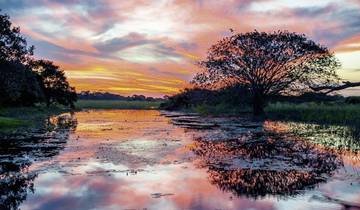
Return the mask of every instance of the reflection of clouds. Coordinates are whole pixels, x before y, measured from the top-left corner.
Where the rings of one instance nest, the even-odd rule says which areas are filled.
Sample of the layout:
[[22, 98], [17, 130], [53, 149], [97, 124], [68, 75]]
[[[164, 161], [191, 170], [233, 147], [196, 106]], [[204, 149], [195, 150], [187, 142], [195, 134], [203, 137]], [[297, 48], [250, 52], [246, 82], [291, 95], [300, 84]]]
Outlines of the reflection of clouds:
[[[57, 207], [82, 210], [83, 209], [132, 209], [210, 209], [217, 207], [228, 209], [252, 208], [257, 209], [275, 209], [270, 201], [252, 201], [245, 199], [230, 200], [231, 195], [220, 192], [205, 179], [206, 174], [203, 170], [195, 169], [188, 165], [166, 165], [147, 169], [134, 175], [127, 176], [126, 173], [112, 173], [95, 176], [56, 176], [56, 174], [40, 175], [35, 182], [37, 192], [42, 192], [44, 188], [44, 193], [38, 193], [29, 197], [22, 207], [23, 210], [32, 209], [53, 209]], [[153, 193], [173, 194], [158, 198], [151, 198]], [[155, 168], [156, 173], [152, 172]], [[185, 166], [190, 168], [184, 169]], [[187, 173], [182, 173], [186, 170]]]

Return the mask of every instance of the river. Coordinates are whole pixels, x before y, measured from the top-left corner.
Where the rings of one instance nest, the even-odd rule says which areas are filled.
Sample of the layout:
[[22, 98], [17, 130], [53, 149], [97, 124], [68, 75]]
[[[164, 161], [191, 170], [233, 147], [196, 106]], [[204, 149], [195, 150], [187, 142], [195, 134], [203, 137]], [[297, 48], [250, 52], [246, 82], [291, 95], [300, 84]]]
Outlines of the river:
[[[133, 110], [100, 110], [69, 113], [47, 119], [47, 128], [36, 132], [32, 135], [19, 137], [15, 136], [0, 141], [0, 209], [44, 210], [61, 209], [105, 209], [164, 209], [168, 210], [187, 209], [284, 209], [356, 209], [360, 199], [360, 156], [353, 152], [344, 152], [333, 148], [329, 149], [328, 145], [312, 143], [286, 131], [288, 127], [281, 123], [269, 121], [258, 123], [239, 118], [206, 118], [201, 121], [214, 126], [194, 127], [179, 123], [196, 117], [181, 118], [177, 121], [157, 111]], [[328, 140], [330, 134], [320, 137]], [[334, 131], [330, 135], [334, 140]]]

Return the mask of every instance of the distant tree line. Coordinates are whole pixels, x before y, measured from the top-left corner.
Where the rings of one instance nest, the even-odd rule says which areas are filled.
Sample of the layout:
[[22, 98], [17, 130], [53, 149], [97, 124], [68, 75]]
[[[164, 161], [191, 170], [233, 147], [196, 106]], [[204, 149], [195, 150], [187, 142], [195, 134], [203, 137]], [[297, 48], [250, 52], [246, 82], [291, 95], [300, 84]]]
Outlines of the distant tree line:
[[83, 91], [79, 93], [78, 94], [78, 99], [83, 100], [114, 100], [133, 101], [158, 101], [165, 100], [161, 98], [147, 97], [143, 95], [139, 95], [125, 96], [120, 95], [107, 92], [97, 92]]
[[74, 103], [77, 99], [77, 95], [74, 87], [71, 87], [63, 71], [51, 61], [45, 60], [38, 60], [33, 57], [34, 46], [28, 46], [26, 39], [20, 32], [20, 28], [12, 26], [9, 16], [5, 14], [0, 14], [0, 106], [31, 106], [37, 103], [44, 103], [48, 106], [54, 103], [61, 104], [67, 106], [74, 107]]
[[[204, 105], [216, 106], [221, 104], [225, 104], [229, 107], [247, 108], [252, 106], [252, 97], [248, 87], [239, 85], [235, 85], [214, 90], [210, 90], [205, 88], [191, 88], [185, 89], [179, 93], [172, 96], [169, 96], [165, 102], [161, 104], [161, 108], [168, 110], [174, 110], [185, 109], [195, 107], [200, 105]], [[344, 97], [340, 95], [328, 95], [323, 93], [315, 92], [305, 92], [299, 95], [275, 95], [268, 98], [267, 101], [272, 103], [281, 102], [301, 103], [310, 102], [336, 102], [341, 101], [350, 104], [360, 104], [360, 97]]]

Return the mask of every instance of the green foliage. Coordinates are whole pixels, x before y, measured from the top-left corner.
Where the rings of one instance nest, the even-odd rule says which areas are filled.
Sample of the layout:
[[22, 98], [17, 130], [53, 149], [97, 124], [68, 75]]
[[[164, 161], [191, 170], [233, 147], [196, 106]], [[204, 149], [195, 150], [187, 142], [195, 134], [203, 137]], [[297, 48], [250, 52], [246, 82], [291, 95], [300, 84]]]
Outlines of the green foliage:
[[26, 121], [14, 118], [4, 117], [0, 117], [0, 129], [7, 128], [11, 128], [16, 127], [23, 126], [27, 124]]
[[161, 102], [155, 101], [132, 101], [112, 100], [78, 100], [76, 103], [76, 107], [80, 109], [158, 109]]
[[20, 129], [24, 128], [25, 129], [38, 128], [39, 124], [43, 124], [43, 121], [51, 116], [60, 114], [64, 112], [68, 112], [70, 110], [63, 107], [57, 106], [46, 107], [42, 105], [36, 105], [38, 106], [26, 107], [0, 107], [0, 133], [9, 131], [11, 132], [15, 129]]
[[360, 125], [360, 106], [340, 103], [303, 103], [299, 104], [287, 103], [274, 103], [269, 105], [266, 109], [268, 116], [275, 119], [290, 120], [294, 120], [298, 121], [307, 122], [335, 124], [345, 124]]
[[290, 129], [288, 130], [296, 136], [304, 138], [311, 142], [333, 148], [338, 149], [343, 149], [356, 151], [360, 151], [360, 143], [359, 138], [360, 136], [359, 127], [338, 125], [328, 125], [309, 123], [293, 122], [289, 122], [285, 125]]
[[228, 103], [219, 103], [221, 104], [213, 105], [204, 104], [193, 106], [190, 110], [197, 113], [198, 113], [202, 115], [207, 115], [220, 116], [218, 115], [227, 116], [234, 116], [242, 114], [251, 112], [251, 107], [249, 106], [235, 106]]

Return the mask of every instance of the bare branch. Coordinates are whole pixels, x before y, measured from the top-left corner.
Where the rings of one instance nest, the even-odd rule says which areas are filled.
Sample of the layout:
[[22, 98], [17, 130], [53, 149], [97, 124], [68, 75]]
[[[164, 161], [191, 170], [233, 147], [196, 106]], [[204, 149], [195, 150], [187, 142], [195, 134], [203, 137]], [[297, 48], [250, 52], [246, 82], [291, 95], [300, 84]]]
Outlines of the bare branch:
[[310, 87], [313, 91], [326, 91], [323, 93], [327, 94], [332, 92], [341, 90], [346, 89], [352, 87], [356, 87], [360, 86], [360, 82], [352, 82], [346, 81], [341, 85], [336, 85], [338, 86], [330, 85], [326, 86]]

